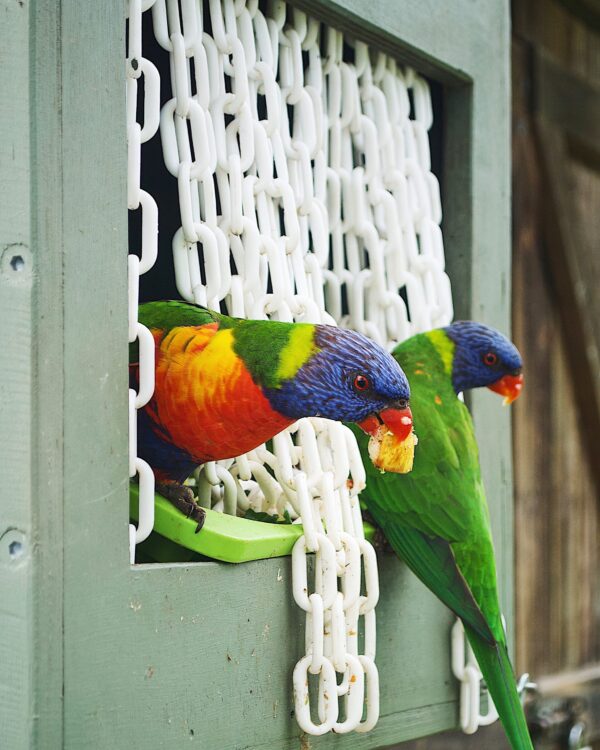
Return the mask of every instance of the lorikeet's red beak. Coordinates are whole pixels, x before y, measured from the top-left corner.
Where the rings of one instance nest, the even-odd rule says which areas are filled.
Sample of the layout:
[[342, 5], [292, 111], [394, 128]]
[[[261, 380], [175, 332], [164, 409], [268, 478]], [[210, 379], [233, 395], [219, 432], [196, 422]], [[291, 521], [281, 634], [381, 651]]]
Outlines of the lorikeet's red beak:
[[365, 433], [373, 436], [377, 431], [382, 423], [386, 425], [389, 429], [400, 441], [404, 441], [411, 433], [413, 425], [412, 413], [409, 407], [401, 409], [388, 408], [383, 410], [378, 414], [371, 414], [364, 420], [358, 423]]
[[520, 394], [523, 387], [524, 380], [522, 372], [516, 375], [506, 375], [504, 376], [494, 383], [488, 386], [489, 389], [505, 397], [503, 403], [506, 405], [510, 404], [517, 399]]

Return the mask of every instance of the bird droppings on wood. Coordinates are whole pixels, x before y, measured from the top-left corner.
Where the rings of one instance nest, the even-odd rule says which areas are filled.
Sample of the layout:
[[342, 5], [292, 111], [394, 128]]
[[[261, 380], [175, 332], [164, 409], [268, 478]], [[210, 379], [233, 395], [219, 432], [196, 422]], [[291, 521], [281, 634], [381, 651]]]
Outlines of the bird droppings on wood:
[[142, 606], [141, 602], [134, 600], [130, 602], [129, 606], [134, 612], [138, 612], [142, 607]]

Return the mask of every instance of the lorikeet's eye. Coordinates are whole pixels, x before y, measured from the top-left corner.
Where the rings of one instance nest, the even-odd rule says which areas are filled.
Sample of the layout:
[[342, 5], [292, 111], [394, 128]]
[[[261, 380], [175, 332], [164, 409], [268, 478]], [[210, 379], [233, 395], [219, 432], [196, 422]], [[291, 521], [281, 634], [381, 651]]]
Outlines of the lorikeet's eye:
[[407, 408], [408, 408], [409, 403], [407, 399], [400, 399], [397, 403], [397, 407], [399, 410], [403, 410]]
[[492, 366], [496, 365], [498, 361], [498, 358], [496, 354], [492, 352], [487, 352], [489, 353], [484, 354], [483, 359], [484, 364], [491, 367]]
[[365, 376], [360, 374], [355, 377], [353, 382], [354, 388], [358, 391], [367, 391], [370, 387], [370, 380]]

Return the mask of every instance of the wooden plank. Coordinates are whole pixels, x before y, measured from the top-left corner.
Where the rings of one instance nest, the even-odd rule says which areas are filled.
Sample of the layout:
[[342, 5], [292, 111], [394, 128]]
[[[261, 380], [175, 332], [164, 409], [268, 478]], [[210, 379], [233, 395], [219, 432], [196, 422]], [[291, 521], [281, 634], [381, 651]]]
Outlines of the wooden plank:
[[34, 354], [33, 413], [34, 450], [31, 469], [33, 488], [32, 506], [35, 546], [32, 635], [34, 703], [30, 711], [33, 724], [32, 746], [42, 748], [60, 748], [63, 743], [63, 396], [63, 326], [62, 157], [60, 108], [60, 4], [50, 0], [37, 1], [30, 13], [30, 37], [31, 145], [32, 208], [31, 217], [32, 251], [36, 264], [35, 319], [32, 344]]
[[489, 726], [479, 728], [475, 734], [467, 735], [460, 730], [445, 732], [432, 736], [396, 745], [388, 750], [482, 750], [503, 750], [507, 747], [505, 733], [499, 721]]
[[600, 33], [600, 0], [559, 0], [559, 2], [567, 8], [570, 12], [581, 20], [587, 27]]
[[538, 49], [534, 55], [533, 75], [534, 109], [546, 121], [551, 123], [575, 140], [586, 150], [592, 153], [600, 154], [600, 88], [592, 85], [580, 75], [576, 75], [555, 62], [550, 55]]
[[0, 628], [1, 633], [0, 745], [8, 747], [61, 747], [62, 739], [62, 360], [60, 217], [60, 153], [58, 112], [57, 3], [38, 4], [32, 13], [24, 2], [3, 5], [5, 36], [0, 67], [0, 87], [12, 103], [0, 133], [0, 178], [3, 182], [3, 210], [0, 220], [0, 322], [3, 345], [0, 352], [0, 510]]
[[[508, 3], [502, 1], [486, 0], [478, 4], [478, 12], [474, 13], [469, 3], [464, 0], [441, 4], [433, 0], [424, 0], [420, 3], [406, 2], [399, 6], [395, 0], [382, 0], [369, 4], [359, 0], [292, 0], [292, 4], [359, 38], [397, 57], [423, 74], [452, 86], [489, 75], [494, 78], [494, 71], [478, 68], [479, 61], [491, 58], [500, 62], [505, 59], [508, 16]], [[447, 33], [449, 29], [455, 30], [462, 29], [462, 36], [469, 39], [469, 44], [457, 44], [455, 37]], [[492, 26], [499, 32], [490, 36], [489, 30]]]
[[[566, 70], [583, 78], [592, 86], [600, 86], [600, 47], [597, 40], [597, 35], [566, 7], [567, 3], [572, 6], [571, 0], [523, 0], [512, 4], [513, 28], [513, 37], [526, 42], [551, 56], [554, 61]], [[532, 91], [531, 86], [529, 92], [531, 97]]]
[[[517, 603], [518, 667], [539, 675], [581, 665], [600, 658], [600, 622], [596, 604], [598, 600], [599, 538], [598, 488], [593, 473], [598, 458], [588, 449], [589, 441], [577, 402], [577, 373], [568, 348], [573, 331], [563, 328], [547, 240], [552, 233], [543, 223], [547, 220], [549, 184], [542, 172], [532, 110], [532, 52], [523, 41], [514, 42], [513, 71], [515, 81], [513, 158], [514, 170], [514, 292], [515, 338], [524, 355], [526, 371], [526, 389], [515, 407]], [[595, 244], [598, 233], [598, 212], [590, 204], [584, 217], [573, 212], [567, 225], [569, 232], [576, 232], [589, 247]], [[586, 181], [571, 183], [573, 204], [588, 204], [594, 194], [586, 175]], [[560, 156], [554, 148], [543, 156], [548, 161]], [[599, 274], [587, 271], [591, 283]], [[600, 189], [600, 181], [596, 175], [596, 190]], [[568, 37], [568, 25], [563, 30]]]
[[549, 512], [542, 512], [541, 502], [547, 502], [552, 458], [541, 435], [552, 435], [552, 412], [547, 406], [556, 394], [549, 394], [548, 378], [551, 371], [550, 347], [555, 335], [554, 316], [551, 301], [543, 284], [544, 270], [540, 253], [537, 226], [539, 207], [543, 194], [530, 122], [524, 103], [526, 99], [526, 50], [516, 43], [513, 47], [514, 103], [513, 172], [514, 228], [514, 338], [524, 357], [526, 381], [523, 395], [513, 407], [515, 413], [514, 432], [516, 503], [516, 617], [518, 669], [530, 670], [536, 675], [552, 649], [549, 639], [551, 596], [544, 571], [550, 571], [553, 550], [548, 542]]
[[33, 565], [32, 557], [31, 500], [32, 489], [30, 475], [32, 449], [31, 410], [32, 372], [31, 345], [33, 273], [29, 221], [29, 189], [28, 13], [19, 3], [2, 2], [0, 11], [4, 29], [2, 49], [0, 53], [0, 88], [11, 107], [5, 107], [0, 122], [0, 191], [3, 197], [3, 208], [0, 214], [0, 403], [0, 569], [0, 735], [0, 746], [24, 750], [29, 747], [31, 736], [30, 709], [33, 697], [30, 633]]
[[[85, 682], [85, 689], [77, 699], [77, 713], [69, 718], [69, 746], [128, 747], [175, 746], [193, 739], [203, 746], [219, 748], [297, 748], [300, 732], [292, 715], [291, 668], [302, 647], [302, 615], [290, 600], [290, 559], [230, 566], [213, 563], [194, 565], [149, 565], [134, 569], [127, 585], [111, 586], [111, 594], [89, 598], [85, 608], [87, 626], [72, 641]], [[382, 721], [373, 734], [344, 736], [344, 748], [379, 747], [423, 733], [423, 728], [453, 724], [456, 718], [455, 687], [445, 676], [449, 667], [448, 633], [450, 615], [391, 554], [382, 565], [381, 588], [395, 595], [386, 597], [378, 609], [378, 636], [381, 655]], [[310, 738], [310, 746], [327, 748], [339, 745], [339, 737]], [[115, 647], [115, 622], [118, 622], [119, 659], [105, 658]], [[433, 661], [442, 673], [437, 679], [430, 673]], [[103, 613], [111, 601], [110, 619]], [[417, 609], [410, 605], [418, 598], [422, 601]]]
[[575, 218], [570, 176], [568, 169], [568, 153], [564, 137], [560, 130], [540, 116], [535, 119], [540, 162], [548, 197], [543, 206], [544, 235], [550, 261], [549, 268], [552, 275], [573, 377], [576, 383], [575, 391], [580, 413], [580, 418], [588, 434], [587, 448], [591, 454], [591, 464], [600, 487], [600, 466], [593, 456], [595, 452], [594, 447], [600, 439], [600, 328], [589, 313], [596, 307], [597, 290], [589, 274], [584, 271], [586, 243], [582, 238]]
[[[141, 653], [143, 638], [135, 625], [128, 634], [126, 618], [130, 611], [124, 607], [128, 576], [128, 537], [127, 336], [127, 230], [124, 65], [125, 5], [118, 0], [90, 4], [64, 0], [61, 13], [62, 143], [63, 183], [62, 187], [64, 318], [64, 692], [64, 747], [127, 747], [124, 723], [135, 733], [140, 708], [136, 676], [127, 667], [128, 653]], [[98, 737], [82, 742], [80, 727], [92, 718], [101, 728], [109, 715], [115, 729], [115, 742], [106, 745]], [[111, 697], [120, 686], [128, 695], [120, 704], [120, 717], [115, 717]]]

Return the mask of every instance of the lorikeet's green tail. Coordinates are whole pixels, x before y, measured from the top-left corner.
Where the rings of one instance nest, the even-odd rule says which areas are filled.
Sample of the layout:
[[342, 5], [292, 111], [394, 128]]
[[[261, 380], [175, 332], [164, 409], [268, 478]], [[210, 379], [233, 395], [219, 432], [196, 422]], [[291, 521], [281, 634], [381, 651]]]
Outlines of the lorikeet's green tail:
[[465, 625], [465, 631], [478, 663], [489, 692], [493, 700], [513, 750], [534, 750], [529, 734], [522, 706], [517, 692], [513, 670], [505, 646], [499, 642], [493, 645], [483, 639], [473, 630]]

